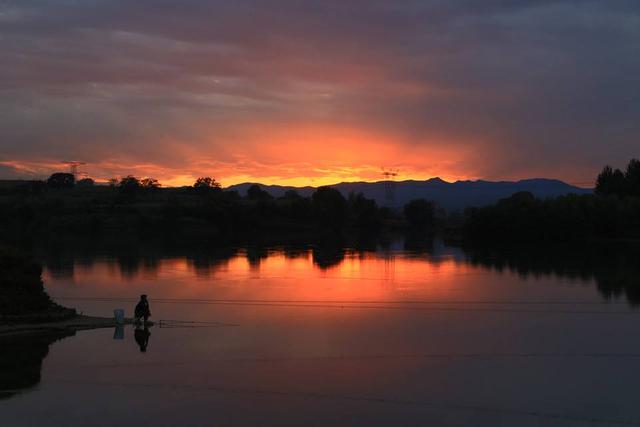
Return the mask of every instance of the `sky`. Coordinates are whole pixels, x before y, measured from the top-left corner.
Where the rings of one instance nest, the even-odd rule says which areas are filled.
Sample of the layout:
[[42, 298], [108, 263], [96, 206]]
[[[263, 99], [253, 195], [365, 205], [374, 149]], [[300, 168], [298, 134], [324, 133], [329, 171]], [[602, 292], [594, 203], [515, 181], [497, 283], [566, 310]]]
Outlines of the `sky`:
[[295, 185], [321, 185], [344, 181], [381, 181], [383, 169], [398, 169], [398, 179], [426, 179], [438, 176], [449, 181], [470, 179], [509, 180], [546, 176], [588, 187], [605, 164], [621, 167], [640, 153], [640, 2], [636, 0], [371, 0], [233, 0], [0, 0], [0, 179], [41, 178], [66, 167], [61, 161], [86, 161], [80, 169], [99, 181], [128, 174], [159, 179], [165, 186], [191, 184], [197, 176], [213, 176], [225, 186], [245, 181]]

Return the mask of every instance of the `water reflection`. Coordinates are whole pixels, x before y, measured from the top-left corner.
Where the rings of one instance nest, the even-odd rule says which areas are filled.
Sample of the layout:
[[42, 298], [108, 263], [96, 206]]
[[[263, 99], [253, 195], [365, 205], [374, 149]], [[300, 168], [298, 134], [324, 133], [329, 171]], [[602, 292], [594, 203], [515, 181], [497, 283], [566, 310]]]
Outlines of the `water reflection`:
[[125, 325], [116, 325], [115, 329], [114, 327], [113, 339], [116, 340], [124, 340], [125, 333], [124, 326]]
[[[143, 278], [156, 278], [165, 270], [186, 270], [200, 278], [213, 278], [219, 273], [247, 271], [254, 278], [273, 270], [281, 273], [290, 270], [283, 264], [299, 265], [299, 272], [313, 276], [313, 267], [320, 272], [331, 273], [348, 278], [357, 278], [352, 272], [368, 270], [382, 280], [393, 281], [398, 270], [403, 270], [405, 279], [420, 280], [425, 270], [448, 268], [458, 274], [463, 274], [466, 268], [479, 268], [500, 273], [505, 271], [517, 274], [523, 278], [555, 278], [595, 284], [602, 297], [606, 300], [625, 297], [633, 306], [640, 305], [640, 262], [640, 249], [638, 245], [617, 243], [593, 245], [579, 248], [554, 246], [517, 248], [475, 247], [456, 248], [446, 246], [440, 241], [408, 237], [404, 239], [389, 241], [383, 244], [364, 244], [352, 247], [346, 247], [330, 242], [273, 247], [253, 245], [242, 248], [164, 248], [160, 246], [152, 248], [135, 248], [121, 251], [113, 258], [108, 251], [92, 255], [85, 251], [80, 255], [72, 250], [43, 253], [41, 257], [50, 278], [56, 281], [70, 280], [99, 270], [96, 259], [107, 264], [113, 280], [133, 281]], [[373, 264], [380, 266], [372, 272]], [[415, 272], [408, 274], [409, 268]]]
[[141, 353], [145, 353], [149, 344], [149, 339], [151, 335], [148, 327], [146, 326], [137, 325], [134, 332], [134, 337], [135, 341], [139, 347]]
[[0, 399], [7, 399], [33, 388], [39, 384], [41, 379], [41, 372], [43, 360], [47, 357], [50, 345], [59, 340], [76, 334], [75, 332], [65, 331], [49, 332], [45, 334], [34, 334], [11, 336], [0, 336]]
[[321, 269], [327, 269], [331, 267], [339, 265], [343, 262], [345, 255], [345, 249], [341, 247], [327, 246], [314, 246], [312, 250], [313, 263]]
[[[33, 332], [24, 334], [0, 336], [0, 400], [11, 398], [35, 388], [41, 381], [42, 363], [48, 356], [51, 345], [62, 339], [76, 335], [75, 331], [64, 331]], [[141, 353], [147, 352], [151, 333], [147, 326], [137, 326], [134, 331], [134, 340]], [[115, 340], [124, 340], [124, 326], [116, 326], [113, 336]]]
[[[134, 414], [141, 400], [154, 415], [150, 421], [167, 425], [200, 424], [214, 414], [245, 417], [234, 425], [255, 425], [270, 419], [273, 423], [338, 425], [360, 410], [369, 425], [540, 425], [540, 416], [564, 426], [574, 421], [636, 417], [638, 408], [632, 393], [640, 379], [634, 367], [640, 355], [640, 345], [634, 337], [636, 315], [623, 304], [606, 304], [602, 299], [621, 297], [637, 304], [638, 248], [620, 245], [573, 248], [457, 248], [436, 240], [390, 240], [381, 245], [335, 245], [327, 244], [220, 248], [130, 247], [112, 251], [62, 250], [52, 255], [41, 251], [48, 291], [61, 302], [96, 315], [111, 316], [114, 308], [124, 308], [130, 316], [140, 293], [150, 294], [156, 329], [134, 328], [109, 331], [84, 332], [57, 347], [46, 366], [40, 391], [4, 402], [3, 421], [20, 419], [22, 408], [41, 408], [37, 421], [50, 421], [44, 402], [54, 400], [60, 418], [76, 412], [76, 421], [90, 419], [105, 400], [117, 408], [112, 414]], [[50, 342], [39, 343], [30, 338], [25, 342], [3, 343], [2, 388], [10, 398], [10, 390], [27, 390], [39, 381], [40, 369]], [[85, 404], [59, 402], [59, 396], [72, 394], [86, 396]], [[158, 401], [165, 399], [169, 389], [175, 404], [159, 414]], [[55, 268], [73, 264], [72, 277], [61, 279]], [[112, 418], [112, 424], [133, 425], [141, 420]], [[468, 410], [468, 415], [460, 414], [460, 408], [483, 408], [487, 411]], [[606, 400], [618, 406], [598, 406]], [[34, 360], [20, 356], [29, 351]]]
[[190, 262], [197, 276], [201, 278], [206, 278], [211, 277], [213, 273], [217, 270], [225, 268], [229, 259], [233, 258], [237, 253], [237, 248], [227, 248], [225, 249], [209, 250], [189, 255]]
[[600, 294], [607, 300], [623, 297], [633, 306], [640, 306], [640, 247], [636, 244], [615, 242], [584, 246], [579, 248], [563, 246], [506, 248], [472, 247], [466, 248], [467, 259], [470, 264], [480, 266], [500, 272], [506, 270], [515, 272], [524, 278], [558, 277], [586, 282], [594, 281]]

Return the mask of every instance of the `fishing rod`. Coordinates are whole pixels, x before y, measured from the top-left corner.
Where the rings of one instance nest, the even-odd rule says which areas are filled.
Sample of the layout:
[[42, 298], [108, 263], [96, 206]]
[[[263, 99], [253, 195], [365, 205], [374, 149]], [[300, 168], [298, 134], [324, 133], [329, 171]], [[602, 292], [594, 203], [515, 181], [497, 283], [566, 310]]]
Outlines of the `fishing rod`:
[[206, 321], [190, 321], [178, 320], [162, 319], [155, 322], [156, 325], [160, 328], [190, 328], [213, 327], [220, 327], [237, 326], [241, 326], [238, 324], [224, 323], [220, 322]]

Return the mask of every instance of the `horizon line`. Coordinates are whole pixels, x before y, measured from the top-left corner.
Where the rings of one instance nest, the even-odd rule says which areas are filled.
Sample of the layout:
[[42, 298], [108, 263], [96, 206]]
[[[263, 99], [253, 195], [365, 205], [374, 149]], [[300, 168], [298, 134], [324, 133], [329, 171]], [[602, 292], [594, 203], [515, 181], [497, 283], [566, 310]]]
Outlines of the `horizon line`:
[[[462, 180], [448, 181], [437, 176], [425, 179], [385, 180], [368, 181], [366, 180], [348, 181], [341, 181], [330, 184], [314, 185], [311, 183], [307, 185], [268, 184], [258, 181], [245, 181], [220, 187], [226, 189], [236, 186], [251, 184], [255, 184], [267, 187], [273, 187], [308, 188], [331, 187], [343, 184], [373, 184], [389, 182], [401, 183], [410, 182], [417, 182], [440, 181], [446, 184], [487, 182], [488, 183], [518, 183], [524, 181], [532, 181], [539, 180], [560, 182], [564, 184], [583, 189], [591, 189], [595, 188], [595, 182], [589, 182], [585, 181], [579, 182], [571, 182], [556, 178], [535, 177], [531, 178], [525, 178], [514, 180], [503, 179], [499, 180], [492, 180], [479, 178], [474, 180], [470, 179]], [[0, 177], [0, 182], [23, 181], [46, 181], [46, 178], [38, 179], [19, 178], [15, 179]], [[163, 185], [162, 181], [158, 180], [162, 188], [178, 188], [189, 187], [192, 185]], [[95, 185], [106, 185], [109, 181], [94, 179]], [[142, 179], [146, 177], [136, 177]]]

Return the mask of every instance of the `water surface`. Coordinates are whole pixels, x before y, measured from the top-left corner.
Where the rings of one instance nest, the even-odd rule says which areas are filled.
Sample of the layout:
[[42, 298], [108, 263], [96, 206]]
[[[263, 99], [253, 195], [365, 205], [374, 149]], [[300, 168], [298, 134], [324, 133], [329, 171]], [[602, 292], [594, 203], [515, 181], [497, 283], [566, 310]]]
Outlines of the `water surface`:
[[[555, 426], [640, 424], [636, 390], [640, 380], [639, 314], [634, 307], [634, 263], [624, 256], [574, 252], [563, 258], [536, 253], [466, 252], [437, 243], [415, 251], [400, 242], [366, 251], [336, 248], [244, 248], [186, 253], [140, 253], [42, 254], [46, 288], [59, 302], [94, 315], [111, 315], [114, 308], [123, 308], [130, 314], [139, 294], [149, 294], [154, 320], [164, 322], [145, 331], [132, 328], [78, 332], [76, 336], [3, 343], [4, 397], [0, 402], [3, 425], [131, 425], [136, 422], [157, 426], [246, 425], [394, 425]], [[30, 345], [40, 357], [18, 363], [10, 355], [27, 353]], [[28, 381], [15, 381], [20, 368]]]

